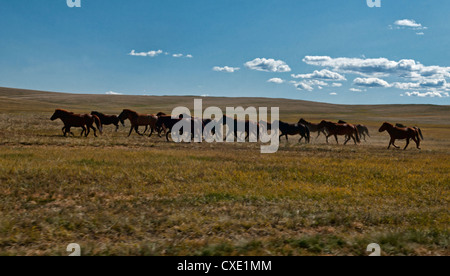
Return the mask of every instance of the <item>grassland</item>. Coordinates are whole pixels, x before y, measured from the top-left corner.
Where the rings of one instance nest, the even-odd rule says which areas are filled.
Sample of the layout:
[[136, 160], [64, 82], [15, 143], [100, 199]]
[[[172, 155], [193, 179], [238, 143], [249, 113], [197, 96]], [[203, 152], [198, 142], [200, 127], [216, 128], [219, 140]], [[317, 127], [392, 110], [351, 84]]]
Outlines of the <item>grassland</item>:
[[[113, 127], [106, 127], [104, 135], [98, 138], [61, 137], [61, 123], [48, 121], [54, 108], [64, 108], [79, 112], [96, 110], [117, 114], [124, 107], [148, 113], [169, 112], [177, 105], [192, 106], [194, 97], [149, 97], [63, 94], [0, 88], [0, 255], [66, 255], [66, 245], [75, 242], [81, 245], [83, 255], [367, 255], [366, 248], [369, 243], [380, 243], [384, 255], [449, 255], [450, 145], [450, 106], [343, 106], [278, 99], [258, 99], [204, 98], [204, 106], [280, 106], [282, 120], [295, 122], [301, 117], [316, 121], [324, 118], [368, 124], [372, 138], [358, 146], [326, 145], [323, 137], [308, 145], [297, 144], [295, 138], [288, 143], [283, 141], [278, 154], [262, 155], [258, 144], [170, 144], [157, 137], [126, 137], [128, 128], [114, 134]], [[386, 133], [380, 134], [377, 130], [383, 120], [421, 126], [425, 136], [421, 152], [412, 146], [406, 151], [386, 149], [388, 138]]]

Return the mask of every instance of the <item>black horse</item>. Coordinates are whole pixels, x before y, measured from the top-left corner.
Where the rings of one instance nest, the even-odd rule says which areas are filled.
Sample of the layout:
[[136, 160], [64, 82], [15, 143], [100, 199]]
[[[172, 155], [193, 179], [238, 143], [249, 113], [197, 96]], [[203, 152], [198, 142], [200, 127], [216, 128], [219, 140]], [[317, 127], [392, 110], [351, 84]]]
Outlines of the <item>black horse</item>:
[[[101, 121], [102, 125], [115, 125], [116, 127], [116, 132], [117, 132], [119, 128], [119, 124], [120, 120], [119, 120], [118, 116], [114, 115], [106, 115], [102, 113], [96, 111], [92, 111], [91, 114], [96, 116], [99, 117], [100, 121]], [[124, 122], [121, 122], [124, 127], [125, 127]]]
[[287, 141], [288, 139], [288, 135], [300, 135], [299, 144], [304, 138], [306, 143], [310, 143], [310, 131], [308, 127], [302, 124], [290, 124], [285, 122], [279, 121], [279, 129], [281, 134], [279, 135], [280, 141], [282, 136], [285, 136]]

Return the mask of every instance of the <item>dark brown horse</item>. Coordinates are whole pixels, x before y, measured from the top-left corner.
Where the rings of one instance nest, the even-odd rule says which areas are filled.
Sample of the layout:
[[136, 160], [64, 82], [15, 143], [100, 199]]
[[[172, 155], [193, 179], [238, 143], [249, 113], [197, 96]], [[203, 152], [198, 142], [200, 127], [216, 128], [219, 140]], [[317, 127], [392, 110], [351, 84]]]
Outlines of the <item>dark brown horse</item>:
[[[119, 120], [118, 116], [114, 115], [106, 115], [102, 113], [96, 111], [92, 111], [91, 114], [91, 115], [99, 117], [100, 121], [101, 121], [102, 125], [114, 125], [116, 128], [116, 132], [117, 132], [119, 128], [119, 124], [120, 120]], [[122, 125], [125, 127], [125, 126], [123, 123]]]
[[[228, 127], [228, 132], [225, 136], [225, 140], [232, 133], [230, 132], [234, 132], [234, 136], [237, 140], [239, 127], [240, 123], [244, 125], [245, 140], [248, 139], [251, 133], [255, 134], [257, 138], [259, 134], [259, 123], [248, 120], [241, 120], [223, 115], [221, 122], [222, 123]], [[232, 120], [232, 125], [228, 125], [228, 120]]]
[[334, 136], [336, 140], [336, 141], [339, 145], [338, 136], [337, 138], [338, 135], [343, 136], [347, 136], [347, 138], [344, 144], [345, 145], [351, 140], [349, 139], [353, 139], [355, 144], [359, 143], [360, 141], [358, 130], [356, 127], [350, 124], [341, 124], [335, 123], [328, 121], [323, 120], [319, 125], [319, 127], [326, 128], [329, 134], [327, 136], [327, 142], [328, 144], [328, 139], [330, 136]]
[[142, 136], [144, 135], [139, 132], [139, 126], [145, 126], [146, 128], [144, 132], [150, 127], [151, 128], [151, 132], [149, 136], [150, 137], [153, 133], [156, 128], [156, 124], [158, 120], [158, 117], [154, 115], [144, 114], [140, 114], [132, 110], [128, 109], [124, 109], [120, 115], [118, 117], [121, 123], [123, 124], [126, 119], [130, 120], [131, 124], [131, 126], [128, 137], [130, 136], [133, 130], [134, 129], [137, 134]]
[[287, 141], [288, 139], [288, 135], [300, 135], [299, 144], [304, 138], [306, 143], [310, 143], [310, 131], [308, 127], [302, 124], [290, 124], [285, 122], [279, 121], [280, 139], [281, 141], [281, 137], [285, 136]]
[[79, 127], [83, 129], [80, 136], [82, 136], [84, 133], [86, 138], [89, 134], [91, 129], [93, 129], [95, 138], [96, 136], [97, 138], [96, 129], [93, 125], [95, 123], [101, 134], [102, 132], [102, 125], [100, 120], [98, 116], [86, 114], [82, 115], [60, 109], [56, 109], [54, 113], [50, 119], [53, 121], [59, 118], [64, 123], [64, 127], [61, 129], [65, 137], [68, 133], [74, 136], [74, 135], [71, 131], [71, 127]]
[[406, 145], [404, 149], [405, 150], [406, 150], [409, 144], [411, 139], [415, 142], [418, 149], [420, 149], [420, 140], [421, 142], [420, 136], [422, 136], [423, 138], [420, 128], [411, 128], [409, 127], [405, 128], [397, 127], [389, 123], [386, 122], [380, 127], [379, 132], [382, 132], [387, 131], [389, 134], [391, 139], [388, 148], [388, 150], [392, 144], [395, 148], [401, 148], [395, 145], [395, 140], [405, 140], [406, 138]]
[[[178, 116], [178, 118], [172, 118], [172, 116], [168, 115], [160, 115], [157, 120], [156, 127], [163, 130], [166, 134], [166, 140], [169, 141], [169, 134], [171, 134], [172, 128], [179, 122], [187, 119], [183, 119], [183, 115]], [[190, 118], [191, 124], [191, 137], [193, 138], [195, 135], [195, 121], [200, 119], [197, 119], [192, 117]], [[203, 121], [198, 121], [201, 125], [201, 129], [203, 132], [204, 126], [205, 126]], [[182, 134], [183, 130], [181, 127], [180, 131], [180, 135]]]
[[[320, 125], [318, 124], [312, 123], [307, 121], [302, 118], [301, 118], [298, 123], [299, 124], [305, 125], [309, 130], [311, 132], [317, 132], [318, 134], [316, 138], [316, 139], [320, 136], [321, 132], [326, 138], [327, 136], [326, 129], [318, 126]], [[327, 139], [327, 144], [328, 142], [328, 137]]]

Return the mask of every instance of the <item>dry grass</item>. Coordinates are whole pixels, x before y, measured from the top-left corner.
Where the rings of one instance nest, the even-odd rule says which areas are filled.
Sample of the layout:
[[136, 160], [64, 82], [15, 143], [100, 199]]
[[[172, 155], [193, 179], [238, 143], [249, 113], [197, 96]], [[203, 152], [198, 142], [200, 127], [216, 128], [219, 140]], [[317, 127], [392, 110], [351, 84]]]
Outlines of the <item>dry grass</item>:
[[[417, 114], [405, 115], [404, 107], [347, 107], [282, 100], [207, 99], [206, 105], [224, 106], [239, 102], [244, 105], [280, 106], [283, 119], [293, 121], [301, 116], [313, 120], [321, 118], [357, 119], [370, 126], [372, 137], [369, 142], [357, 146], [327, 145], [321, 137], [309, 145], [282, 142], [279, 153], [262, 156], [256, 144], [182, 144], [166, 143], [164, 139], [133, 136], [128, 139], [126, 129], [114, 134], [113, 127], [107, 127], [101, 138], [61, 138], [61, 123], [48, 121], [54, 107], [88, 111], [92, 109], [117, 113], [124, 104], [147, 112], [167, 111], [187, 100], [191, 103], [193, 98], [127, 97], [90, 96], [86, 103], [80, 96], [0, 89], [0, 255], [67, 255], [64, 248], [73, 241], [80, 244], [84, 255], [365, 255], [368, 243], [380, 243], [384, 255], [449, 255], [450, 144], [449, 107], [413, 106]], [[411, 147], [408, 151], [386, 150], [388, 137], [375, 131], [383, 120], [409, 122], [421, 126], [425, 135], [422, 152]]]

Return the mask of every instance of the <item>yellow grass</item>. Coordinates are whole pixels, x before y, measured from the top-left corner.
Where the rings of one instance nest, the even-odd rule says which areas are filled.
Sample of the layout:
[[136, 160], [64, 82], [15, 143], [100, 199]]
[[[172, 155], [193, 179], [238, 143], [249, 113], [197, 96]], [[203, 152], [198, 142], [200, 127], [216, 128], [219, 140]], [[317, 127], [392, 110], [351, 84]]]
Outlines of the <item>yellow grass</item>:
[[[106, 127], [104, 136], [97, 138], [61, 137], [61, 123], [48, 121], [53, 109], [59, 107], [81, 112], [95, 110], [118, 114], [122, 108], [132, 108], [146, 113], [169, 112], [174, 106], [194, 104], [192, 97], [81, 96], [0, 88], [0, 255], [67, 255], [66, 246], [75, 242], [81, 245], [83, 255], [367, 255], [366, 248], [369, 243], [380, 243], [384, 255], [449, 255], [449, 234], [450, 108], [433, 106], [338, 106], [289, 100], [206, 98], [203, 106], [280, 106], [282, 120], [295, 122], [301, 117], [315, 121], [322, 119], [341, 119], [369, 125], [372, 138], [358, 146], [326, 145], [324, 138], [312, 139], [311, 145], [297, 144], [295, 136], [287, 143], [283, 140], [278, 154], [262, 155], [258, 144], [182, 144], [168, 143], [162, 138], [133, 136], [127, 139], [128, 129], [113, 133], [114, 127]], [[383, 121], [400, 122], [421, 127], [424, 133], [423, 150], [418, 152], [412, 144], [407, 151], [387, 150], [388, 135], [376, 131]]]

